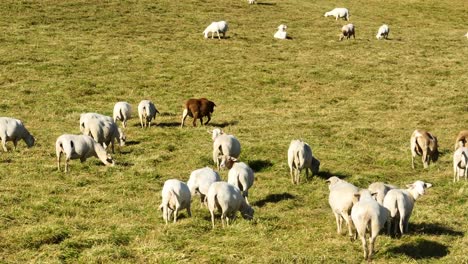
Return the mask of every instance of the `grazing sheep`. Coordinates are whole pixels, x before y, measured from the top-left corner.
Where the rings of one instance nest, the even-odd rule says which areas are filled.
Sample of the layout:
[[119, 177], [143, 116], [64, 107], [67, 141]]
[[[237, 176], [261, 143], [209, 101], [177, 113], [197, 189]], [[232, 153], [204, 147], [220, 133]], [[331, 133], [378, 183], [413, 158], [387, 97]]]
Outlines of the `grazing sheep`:
[[385, 38], [383, 39], [388, 39], [388, 35], [390, 30], [388, 26], [389, 25], [383, 24], [378, 30], [378, 32], [376, 36], [376, 38], [380, 40], [380, 39]]
[[344, 219], [348, 227], [349, 236], [352, 241], [355, 236], [353, 233], [353, 224], [350, 216], [355, 194], [359, 193], [359, 189], [355, 186], [335, 176], [333, 176], [326, 180], [326, 182], [329, 182], [329, 188], [330, 192], [329, 197], [329, 203], [334, 214], [336, 219], [337, 231], [338, 234], [342, 234], [342, 223]]
[[254, 182], [254, 172], [247, 164], [243, 162], [239, 162], [236, 158], [224, 155], [222, 158], [220, 166], [222, 169], [227, 167], [229, 169], [228, 178], [228, 183], [229, 183], [237, 187], [241, 192], [247, 203], [249, 205], [248, 198], [248, 191], [252, 186]]
[[126, 137], [122, 130], [123, 129], [118, 128], [117, 124], [113, 121], [110, 122], [99, 119], [94, 118], [87, 121], [87, 126], [82, 134], [86, 135], [91, 136], [97, 143], [102, 144], [105, 149], [107, 146], [111, 145], [112, 154], [114, 152], [114, 143], [116, 139], [120, 147], [124, 146], [126, 141]]
[[218, 173], [209, 167], [204, 168], [199, 169], [192, 171], [192, 172], [187, 183], [192, 196], [195, 196], [196, 193], [200, 194], [200, 200], [202, 204], [205, 203], [206, 205], [206, 196], [208, 192], [210, 186], [213, 182], [222, 181]]
[[279, 39], [287, 39], [287, 31], [286, 33], [287, 26], [283, 24], [282, 23], [279, 27], [278, 25], [278, 31], [274, 34], [274, 38]]
[[240, 211], [243, 218], [250, 220], [253, 218], [254, 212], [253, 208], [247, 204], [245, 200], [241, 194], [238, 188], [226, 182], [219, 181], [221, 182], [215, 182], [211, 184], [208, 192], [207, 197], [208, 207], [211, 214], [212, 226], [214, 230], [214, 212], [217, 208], [221, 213], [221, 217], [223, 228], [224, 226], [224, 220], [227, 219], [227, 225], [229, 225], [229, 221], [236, 219], [236, 212]]
[[[373, 199], [370, 191], [366, 189], [362, 189], [355, 195], [358, 200], [359, 201], [353, 205], [351, 212], [351, 218], [358, 235], [361, 240], [364, 253], [364, 258], [367, 260], [371, 260], [374, 249], [374, 245], [376, 238], [380, 231], [384, 226], [389, 216], [388, 210]], [[369, 244], [367, 246], [366, 233], [369, 233]]]
[[308, 177], [308, 170], [310, 169], [313, 175], [318, 173], [320, 164], [320, 161], [313, 157], [311, 149], [309, 145], [301, 140], [292, 140], [289, 147], [288, 152], [288, 164], [290, 169], [291, 179], [293, 184], [299, 184], [300, 178], [299, 176], [302, 169], [305, 169], [306, 173], [306, 180]]
[[16, 150], [18, 141], [22, 139], [24, 140], [28, 147], [34, 147], [35, 139], [29, 132], [21, 121], [17, 119], [6, 117], [0, 117], [0, 136], [2, 143], [3, 150], [7, 153], [6, 141], [12, 141]]
[[[459, 147], [461, 146], [468, 147], [468, 130], [462, 130], [464, 131], [460, 131], [456, 138], [455, 143], [455, 150]], [[460, 143], [461, 141], [461, 145]]]
[[384, 199], [384, 207], [388, 209], [390, 213], [390, 219], [387, 223], [388, 234], [392, 234], [391, 233], [392, 224], [394, 227], [395, 235], [397, 231], [397, 224], [399, 220], [399, 229], [402, 235], [408, 232], [409, 219], [413, 210], [415, 201], [422, 195], [424, 195], [426, 189], [432, 187], [432, 184], [423, 182], [418, 180], [412, 184], [407, 185], [408, 189], [393, 189], [388, 192]]
[[376, 182], [369, 185], [368, 190], [370, 190], [371, 193], [376, 193], [376, 201], [381, 205], [383, 205], [383, 201], [385, 196], [388, 191], [392, 189], [396, 189], [397, 187], [393, 185], [382, 183], [384, 182]]
[[251, 4], [256, 4], [257, 3], [256, 0], [248, 0], [248, 3]]
[[119, 120], [122, 122], [122, 125], [125, 129], [127, 125], [127, 121], [131, 118], [131, 113], [132, 111], [131, 106], [129, 103], [125, 102], [118, 102], [114, 105], [113, 114], [113, 119], [115, 123]]
[[206, 126], [211, 119], [211, 115], [214, 111], [215, 103], [205, 98], [201, 98], [199, 99], [189, 99], [185, 104], [185, 108], [183, 112], [181, 126], [182, 128], [184, 125], [185, 120], [187, 116], [187, 115], [193, 118], [193, 126], [196, 126], [196, 120], [199, 119], [202, 126], [203, 124], [203, 117], [208, 117], [208, 119], [205, 123]]
[[[454, 177], [453, 181], [455, 182], [460, 180], [461, 179], [459, 178], [464, 176], [466, 182], [468, 175], [468, 148], [466, 147], [460, 146], [454, 153], [453, 159]], [[460, 145], [462, 144], [461, 142]]]
[[342, 32], [339, 39], [340, 41], [344, 39], [346, 36], [346, 39], [350, 39], [352, 35], [355, 40], [355, 29], [353, 24], [346, 24], [348, 25], [344, 25], [341, 30]]
[[69, 163], [70, 159], [78, 159], [82, 162], [86, 161], [86, 159], [92, 156], [99, 158], [105, 165], [110, 166], [114, 166], [115, 164], [111, 156], [107, 154], [104, 148], [99, 144], [93, 140], [90, 136], [84, 135], [77, 135], [65, 134], [58, 137], [56, 141], [56, 145], [57, 167], [60, 172], [60, 162], [61, 154], [64, 153], [66, 158], [65, 168], [65, 172], [68, 172]]
[[191, 202], [191, 194], [189, 188], [185, 183], [180, 181], [176, 179], [170, 179], [165, 181], [161, 194], [162, 200], [161, 204], [158, 208], [163, 212], [162, 216], [166, 224], [170, 221], [171, 215], [173, 212], [174, 223], [176, 223], [179, 210], [187, 209], [187, 213], [191, 218], [191, 208], [190, 210]]
[[338, 18], [343, 18], [348, 21], [349, 19], [350, 14], [347, 8], [334, 8], [334, 9], [330, 11], [325, 13], [324, 16], [325, 17], [334, 16], [338, 21]]
[[220, 167], [220, 162], [223, 155], [231, 156], [238, 159], [241, 151], [241, 146], [239, 141], [236, 137], [232, 135], [226, 134], [220, 129], [215, 129], [210, 133], [212, 133], [213, 145], [213, 160], [219, 171]]
[[101, 115], [103, 114], [93, 113], [82, 113], [80, 116], [80, 132], [83, 133], [88, 126], [88, 124], [89, 120], [93, 119], [97, 119], [109, 122], [113, 122], [113, 118], [109, 116]]
[[158, 114], [160, 113], [159, 112], [155, 106], [154, 103], [149, 100], [143, 100], [139, 103], [138, 108], [138, 113], [140, 121], [141, 127], [151, 127], [151, 121], [155, 119], [157, 113]]
[[223, 38], [225, 38], [225, 35], [228, 30], [228, 23], [225, 21], [219, 21], [217, 22], [212, 22], [203, 32], [205, 39], [208, 38], [208, 34], [210, 33], [212, 34], [211, 36], [212, 40], [214, 37], [214, 33], [217, 33], [218, 39], [220, 39], [220, 34], [218, 33], [222, 33], [223, 34]]
[[422, 160], [424, 168], [428, 168], [429, 164], [432, 159], [433, 162], [437, 161], [439, 153], [438, 150], [438, 144], [437, 137], [430, 133], [424, 130], [415, 130], [411, 136], [410, 141], [412, 156], [412, 167], [414, 170], [414, 158], [417, 155], [422, 155]]

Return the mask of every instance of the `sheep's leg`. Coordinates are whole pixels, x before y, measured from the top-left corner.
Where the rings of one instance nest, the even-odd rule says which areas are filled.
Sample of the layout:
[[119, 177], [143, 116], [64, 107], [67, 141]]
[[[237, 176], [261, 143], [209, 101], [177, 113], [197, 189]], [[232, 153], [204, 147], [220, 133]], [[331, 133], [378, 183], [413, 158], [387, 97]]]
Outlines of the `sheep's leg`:
[[199, 113], [198, 112], [194, 112], [193, 115], [193, 126], [196, 127], [196, 122], [199, 117], [198, 118]]
[[4, 151], [7, 152], [8, 151], [6, 145], [6, 136], [3, 136], [1, 137], [2, 141], [2, 146]]
[[177, 221], [177, 217], [179, 209], [178, 205], [177, 207], [176, 205], [173, 215], [174, 219], [174, 223], [178, 222]]
[[360, 235], [361, 240], [364, 253], [364, 259], [367, 259], [368, 257], [367, 247], [367, 243], [366, 239], [364, 235]]
[[57, 155], [57, 166], [59, 172], [60, 170], [60, 162], [61, 154], [63, 153], [59, 152]]
[[290, 172], [292, 184], [295, 184], [295, 182], [294, 169], [292, 168], [291, 167]]
[[400, 215], [399, 224], [399, 230], [400, 230], [402, 237], [404, 233], [405, 233], [404, 224], [404, 217]]
[[337, 233], [340, 234], [342, 233], [341, 227], [342, 223], [342, 219], [340, 215], [338, 213], [334, 212], [334, 213], [336, 220], [337, 229]]
[[184, 109], [182, 117], [181, 125], [181, 129], [184, 125], [185, 120], [188, 115], [188, 110], [186, 109]]
[[354, 240], [353, 229], [353, 223], [350, 217], [347, 213], [342, 213], [342, 215], [348, 227], [348, 234], [350, 238], [351, 242], [352, 241]]
[[226, 214], [223, 212], [221, 216], [222, 224], [223, 229], [225, 227], [225, 223], [223, 222], [225, 222]]
[[216, 228], [215, 227], [215, 223], [214, 210], [210, 210], [211, 217], [212, 223], [212, 229]]
[[16, 137], [13, 141], [15, 152], [17, 148], [18, 139]]
[[372, 236], [369, 239], [369, 244], [368, 255], [367, 259], [370, 260], [371, 260], [373, 254], [374, 246], [375, 241], [376, 237]]
[[218, 39], [220, 40], [220, 36], [219, 31], [216, 31]]
[[69, 162], [70, 158], [68, 157], [66, 158], [65, 169], [66, 174], [69, 170]]
[[309, 169], [307, 168], [305, 168], [306, 175], [305, 180], [307, 181], [309, 178]]
[[190, 205], [187, 209], [187, 213], [190, 218], [192, 215]]
[[209, 114], [207, 115], [208, 119], [205, 123], [204, 125], [206, 125], [210, 122], [211, 118], [211, 115]]
[[428, 168], [428, 159], [427, 150], [424, 150], [423, 153], [422, 157], [422, 161], [424, 166], [424, 168]]

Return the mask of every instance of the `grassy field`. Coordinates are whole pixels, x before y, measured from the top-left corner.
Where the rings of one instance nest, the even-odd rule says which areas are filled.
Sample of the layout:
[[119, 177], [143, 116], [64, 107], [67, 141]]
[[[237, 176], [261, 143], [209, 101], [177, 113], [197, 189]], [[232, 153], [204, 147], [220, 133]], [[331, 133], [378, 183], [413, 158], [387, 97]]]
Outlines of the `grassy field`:
[[[435, 185], [416, 204], [410, 223], [410, 233], [401, 238], [379, 235], [376, 244], [375, 263], [468, 263], [468, 182], [452, 183], [452, 159], [454, 139], [459, 130], [468, 129], [468, 53], [466, 0], [362, 0], [352, 1], [260, 0], [258, 5], [248, 5], [247, 0], [117, 1], [6, 1], [0, 1], [0, 115], [21, 119], [38, 142], [29, 150], [22, 141], [17, 150], [0, 154], [0, 263], [209, 263], [358, 263], [362, 261], [361, 243], [336, 234], [335, 220], [328, 204], [328, 189], [325, 179], [334, 174], [362, 188], [375, 181], [383, 181], [402, 186], [420, 179]], [[250, 222], [239, 219], [230, 227], [222, 229], [219, 219], [216, 230], [212, 230], [208, 209], [200, 207], [198, 199], [193, 200], [191, 219], [184, 211], [178, 224], [165, 225], [158, 208], [163, 182], [171, 177], [186, 181], [192, 170], [211, 165], [212, 140], [205, 130], [220, 127], [238, 137], [242, 145], [241, 158], [255, 170], [256, 180], [248, 198], [255, 208], [255, 219]], [[57, 137], [65, 133], [79, 133], [78, 120], [81, 112], [96, 112], [111, 115], [114, 102], [125, 100], [135, 108], [141, 99], [152, 99], [161, 113], [151, 129], [141, 129], [135, 117], [126, 131], [129, 144], [114, 155], [116, 167], [105, 167], [94, 157], [83, 163], [73, 159], [69, 175], [56, 170], [54, 143]], [[291, 185], [287, 163], [287, 149], [291, 140], [299, 137], [309, 143], [322, 164], [320, 175], [312, 177], [298, 186]], [[430, 130], [438, 137], [442, 156], [425, 171], [418, 157], [415, 171], [411, 167], [409, 140], [412, 131], [417, 128]], [[179, 127], [183, 102], [190, 97], [208, 97], [218, 105], [209, 127]], [[323, 17], [323, 13], [339, 6], [347, 6], [356, 29], [356, 39], [338, 42], [339, 29], [347, 22]], [[230, 29], [225, 40], [204, 40], [202, 32], [210, 21], [228, 20]], [[277, 25], [286, 23], [291, 40], [279, 41], [272, 38]], [[390, 40], [377, 41], [374, 36], [382, 23], [390, 25]], [[222, 178], [227, 179], [227, 171], [221, 171]]]

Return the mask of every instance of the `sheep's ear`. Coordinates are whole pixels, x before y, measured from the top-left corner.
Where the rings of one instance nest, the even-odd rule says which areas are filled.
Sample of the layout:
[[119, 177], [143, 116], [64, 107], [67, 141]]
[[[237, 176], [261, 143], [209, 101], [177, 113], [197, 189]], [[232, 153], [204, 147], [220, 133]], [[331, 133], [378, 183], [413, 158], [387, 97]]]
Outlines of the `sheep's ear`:
[[378, 193], [376, 192], [372, 193], [371, 194], [372, 197], [376, 197]]
[[229, 156], [229, 160], [235, 162], [239, 161], [235, 158], [230, 156]]
[[432, 184], [430, 183], [426, 183], [424, 184], [425, 188], [431, 188], [432, 186]]

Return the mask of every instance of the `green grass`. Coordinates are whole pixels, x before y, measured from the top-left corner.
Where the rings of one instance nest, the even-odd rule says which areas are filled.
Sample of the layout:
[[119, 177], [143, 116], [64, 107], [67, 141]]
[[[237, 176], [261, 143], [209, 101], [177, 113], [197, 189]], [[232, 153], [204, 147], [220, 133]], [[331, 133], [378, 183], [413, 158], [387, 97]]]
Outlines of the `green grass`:
[[[259, 5], [248, 5], [246, 0], [122, 1], [10, 1], [0, 2], [0, 115], [20, 118], [37, 140], [37, 145], [29, 150], [22, 141], [17, 150], [0, 154], [0, 263], [172, 263], [176, 262], [269, 263], [358, 263], [362, 261], [361, 245], [337, 234], [334, 217], [328, 205], [328, 189], [324, 179], [331, 175], [338, 175], [362, 188], [377, 180], [402, 186], [419, 179], [435, 184], [418, 202], [410, 221], [410, 234], [398, 240], [382, 234], [377, 239], [374, 263], [467, 263], [468, 182], [452, 183], [451, 163], [455, 136], [460, 130], [468, 129], [467, 68], [468, 43], [465, 37], [467, 16], [465, 0], [357, 1], [343, 2], [292, 0], [259, 0]], [[238, 137], [242, 145], [241, 159], [248, 162], [256, 171], [256, 180], [249, 197], [256, 211], [254, 221], [237, 220], [231, 227], [212, 230], [208, 210], [194, 200], [191, 219], [183, 211], [180, 222], [166, 226], [158, 209], [163, 182], [171, 177], [187, 181], [191, 170], [213, 165], [211, 159], [212, 142], [204, 127], [178, 128], [184, 101], [192, 97], [206, 97], [218, 104], [209, 129], [219, 126]], [[93, 157], [84, 163], [72, 160], [69, 175], [56, 170], [54, 147], [55, 139], [63, 133], [79, 133], [78, 122], [80, 112], [96, 112], [111, 115], [114, 102], [127, 100], [135, 109], [141, 99], [151, 99], [162, 114], [156, 118], [157, 126], [142, 130], [136, 118], [132, 119], [126, 133], [132, 143], [113, 155], [118, 165], [107, 168]], [[307, 141], [322, 164], [321, 173], [296, 187], [290, 183], [286, 153], [290, 141], [297, 138]], [[411, 169], [409, 138], [415, 128], [430, 130], [438, 137], [443, 155], [425, 171], [419, 159], [415, 170]], [[347, 22], [323, 17], [323, 13], [337, 6], [346, 6], [356, 27], [356, 40], [338, 42], [339, 29]], [[225, 40], [203, 40], [202, 30], [214, 20], [228, 20], [230, 27]], [[277, 25], [286, 23], [292, 40], [278, 41], [272, 38]], [[382, 23], [390, 25], [390, 41], [377, 41], [374, 36]]]

